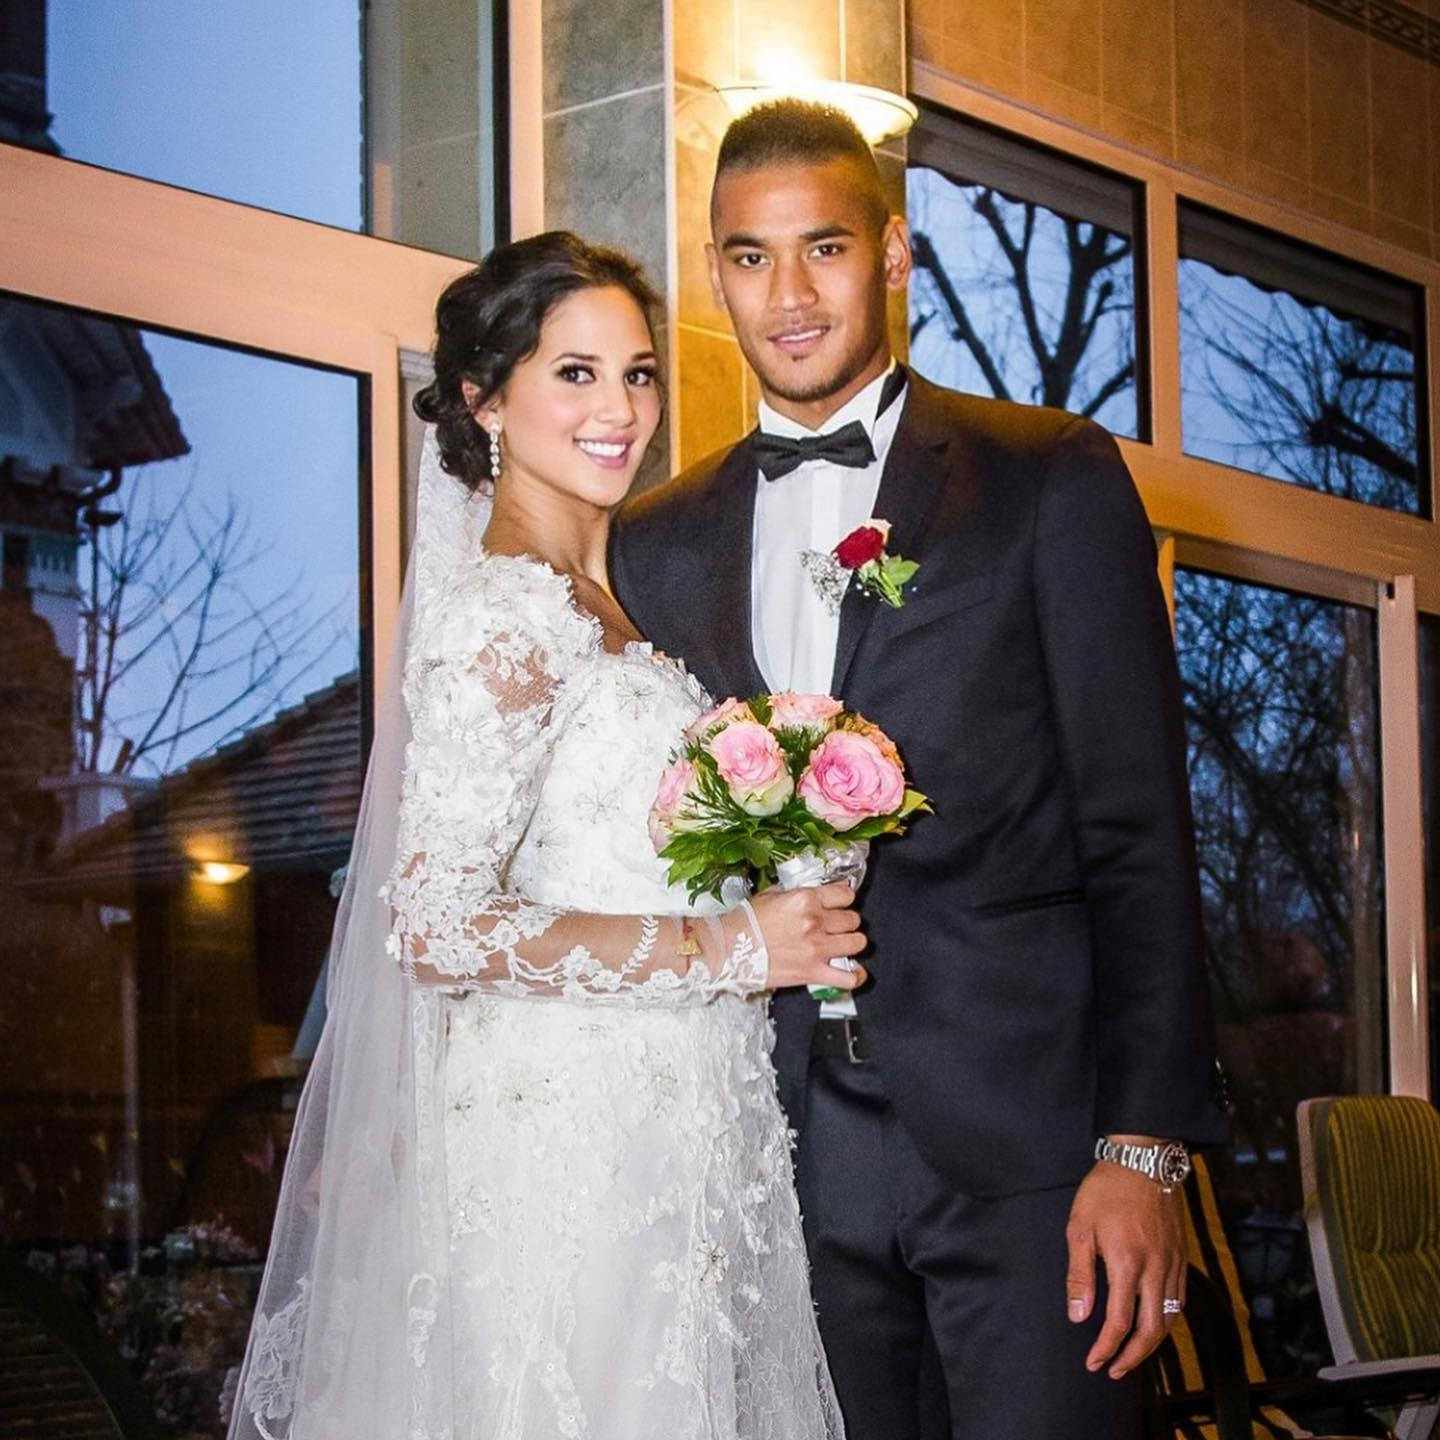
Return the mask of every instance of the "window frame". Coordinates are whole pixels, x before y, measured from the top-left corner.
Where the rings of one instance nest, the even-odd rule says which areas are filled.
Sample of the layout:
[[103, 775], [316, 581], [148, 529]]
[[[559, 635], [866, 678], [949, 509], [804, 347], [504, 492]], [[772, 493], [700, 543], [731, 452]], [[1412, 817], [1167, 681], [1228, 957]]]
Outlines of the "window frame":
[[368, 383], [368, 399], [362, 411], [361, 455], [369, 471], [368, 494], [361, 497], [361, 664], [376, 704], [386, 677], [376, 658], [391, 653], [402, 584], [405, 428], [402, 410], [402, 354], [429, 352], [435, 295], [470, 262], [200, 194], [12, 145], [0, 145], [0, 290], [109, 315], [136, 325], [346, 371]]
[[[1366, 606], [1377, 611], [1385, 937], [1390, 1089], [1431, 1099], [1417, 634], [1418, 612], [1440, 615], [1440, 519], [1436, 519], [1440, 460], [1440, 264], [1398, 247], [1156, 158], [1130, 146], [1044, 115], [917, 61], [909, 86], [913, 99], [1131, 179], [1142, 188], [1144, 253], [1136, 284], [1137, 345], [1147, 346], [1149, 440], [1118, 439], [1160, 543], [1160, 573], [1173, 616], [1175, 567], [1194, 568]], [[1182, 438], [1178, 224], [1183, 200], [1404, 280], [1425, 293], [1417, 419], [1428, 483], [1419, 517], [1293, 486], [1184, 453]]]

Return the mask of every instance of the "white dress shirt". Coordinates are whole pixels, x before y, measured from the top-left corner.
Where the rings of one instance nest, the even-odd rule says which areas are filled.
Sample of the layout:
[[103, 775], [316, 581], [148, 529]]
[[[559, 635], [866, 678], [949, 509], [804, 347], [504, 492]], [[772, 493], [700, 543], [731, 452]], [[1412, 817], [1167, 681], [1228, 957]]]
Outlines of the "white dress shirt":
[[769, 690], [829, 694], [840, 618], [830, 613], [800, 561], [805, 548], [826, 552], [872, 517], [881, 476], [906, 398], [904, 393], [876, 418], [887, 369], [814, 432], [776, 412], [763, 399], [759, 406], [759, 426], [765, 432], [795, 438], [830, 433], [857, 419], [870, 437], [876, 459], [864, 468], [840, 466], [821, 460], [810, 460], [775, 482], [758, 476], [752, 540], [751, 612], [753, 650]]
[[[869, 434], [876, 459], [862, 469], [811, 459], [775, 482], [758, 475], [752, 539], [751, 611], [753, 649], [761, 674], [772, 692], [830, 693], [840, 618], [828, 609], [802, 565], [801, 552], [807, 548], [826, 552], [873, 516], [882, 472], [907, 398], [904, 392], [877, 418], [881, 394], [893, 364], [814, 432], [774, 411], [763, 399], [758, 407], [761, 430], [797, 439], [832, 432], [857, 419]], [[854, 1017], [857, 1013], [855, 998], [846, 994], [819, 1005], [821, 1018]]]

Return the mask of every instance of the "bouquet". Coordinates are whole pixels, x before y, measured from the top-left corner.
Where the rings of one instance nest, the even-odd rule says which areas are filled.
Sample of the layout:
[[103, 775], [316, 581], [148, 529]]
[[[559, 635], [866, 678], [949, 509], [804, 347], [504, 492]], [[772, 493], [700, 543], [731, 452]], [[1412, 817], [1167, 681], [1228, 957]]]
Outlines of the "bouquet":
[[[774, 884], [786, 890], [848, 877], [858, 889], [870, 839], [904, 830], [908, 816], [930, 808], [924, 794], [909, 788], [896, 746], [882, 730], [829, 696], [787, 692], [741, 700], [729, 698], [693, 722], [664, 773], [649, 818], [650, 836], [660, 857], [669, 861], [668, 882], [685, 885], [692, 901], [702, 893], [728, 898], [736, 889], [762, 891]], [[838, 990], [811, 987], [818, 999], [834, 998]]]

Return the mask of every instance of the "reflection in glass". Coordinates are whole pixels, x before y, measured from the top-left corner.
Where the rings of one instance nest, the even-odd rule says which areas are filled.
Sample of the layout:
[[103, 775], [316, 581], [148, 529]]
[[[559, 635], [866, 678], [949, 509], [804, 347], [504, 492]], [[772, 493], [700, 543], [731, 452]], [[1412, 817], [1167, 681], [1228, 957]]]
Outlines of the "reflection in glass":
[[1221, 1055], [1235, 1103], [1235, 1148], [1212, 1160], [1223, 1211], [1255, 1314], [1257, 1337], [1272, 1373], [1299, 1373], [1329, 1362], [1303, 1235], [1294, 1113], [1297, 1101], [1311, 1096], [1383, 1089], [1385, 1071], [1379, 858], [1379, 778], [1374, 615], [1356, 607], [1182, 570], [1175, 577], [1177, 646], [1182, 676], [1209, 971]]
[[1407, 513], [1424, 513], [1424, 452], [1417, 421], [1417, 355], [1422, 354], [1422, 295], [1417, 287], [1193, 206], [1181, 205], [1179, 285], [1184, 447], [1188, 453], [1330, 494]]
[[1426, 849], [1425, 858], [1429, 1007], [1430, 1099], [1440, 1104], [1440, 616], [1422, 615], [1419, 622], [1423, 819]]
[[[42, 1354], [80, 1325], [103, 1352], [123, 1357], [137, 1393], [168, 1434], [222, 1436], [218, 1395], [243, 1346], [309, 1043], [301, 1024], [314, 997], [334, 915], [333, 875], [346, 858], [359, 799], [362, 701], [358, 674], [359, 392], [353, 377], [146, 332], [106, 318], [0, 296], [0, 922], [8, 980], [0, 1012], [0, 1304], [22, 1315]], [[70, 1319], [51, 1311], [48, 1297], [72, 1301]], [[39, 1299], [25, 1288], [38, 1274], [48, 1285]]]
[[359, 229], [362, 222], [361, 7], [357, 0], [245, 0], [214, 0], [202, 5], [179, 0], [112, 0], [95, 5], [36, 0], [6, 0], [0, 40], [0, 141], [54, 151], [81, 161], [347, 229]]
[[1064, 409], [1095, 419], [1116, 434], [1138, 437], [1142, 429], [1135, 342], [1135, 191], [1132, 183], [947, 116], [928, 112], [911, 142], [906, 198], [916, 265], [909, 292], [910, 359], [921, 374], [953, 389]]

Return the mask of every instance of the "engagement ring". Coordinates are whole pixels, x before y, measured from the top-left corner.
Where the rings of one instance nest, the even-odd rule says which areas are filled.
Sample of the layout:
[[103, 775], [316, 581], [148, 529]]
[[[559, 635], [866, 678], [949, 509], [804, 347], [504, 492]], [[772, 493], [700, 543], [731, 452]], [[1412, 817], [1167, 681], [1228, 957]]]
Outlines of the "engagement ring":
[[1167, 1315], [1177, 1315], [1181, 1313], [1183, 1309], [1183, 1303], [1180, 1299], [1172, 1298], [1164, 1298], [1162, 1301], [1162, 1312]]

